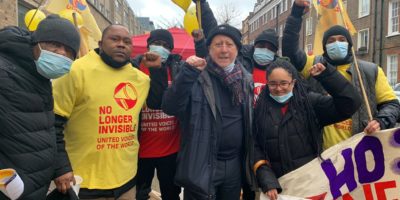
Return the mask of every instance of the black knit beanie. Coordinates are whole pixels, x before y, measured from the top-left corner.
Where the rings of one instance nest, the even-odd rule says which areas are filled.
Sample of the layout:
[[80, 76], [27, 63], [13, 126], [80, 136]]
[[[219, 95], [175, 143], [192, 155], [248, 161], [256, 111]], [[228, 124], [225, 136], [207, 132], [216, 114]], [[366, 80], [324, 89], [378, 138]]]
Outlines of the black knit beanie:
[[160, 40], [165, 42], [170, 46], [171, 50], [174, 49], [174, 40], [172, 35], [168, 30], [162, 29], [157, 29], [152, 31], [151, 30], [149, 38], [147, 40], [147, 47], [149, 47], [149, 45], [155, 41]]
[[220, 25], [211, 30], [207, 39], [206, 44], [208, 46], [210, 46], [211, 43], [213, 38], [217, 35], [224, 35], [229, 37], [233, 40], [236, 45], [238, 50], [240, 50], [242, 45], [241, 42], [241, 38], [242, 36], [239, 30], [234, 27], [227, 24], [222, 24], [224, 25]]
[[62, 44], [70, 48], [74, 51], [74, 56], [75, 58], [80, 47], [80, 36], [75, 26], [69, 21], [67, 19], [61, 18], [57, 15], [53, 14], [48, 16], [43, 20], [39, 24], [35, 32], [33, 32], [32, 37], [33, 43], [44, 42], [57, 42]]
[[260, 42], [267, 42], [271, 44], [275, 49], [275, 51], [277, 51], [279, 47], [278, 36], [275, 30], [273, 29], [266, 29], [268, 30], [264, 30], [261, 34], [259, 34], [255, 40], [254, 45], [255, 45]]
[[[340, 65], [347, 64], [351, 62], [352, 62], [353, 57], [352, 52], [352, 48], [353, 42], [352, 44], [352, 39], [348, 30], [345, 28], [339, 25], [334, 25], [336, 26], [333, 26], [326, 31], [325, 32], [323, 38], [323, 48], [324, 52], [323, 55], [326, 61], [331, 64], [336, 65]], [[329, 37], [335, 35], [342, 35], [345, 37], [346, 37], [348, 44], [348, 52], [346, 57], [340, 60], [333, 60], [328, 56], [326, 48], [326, 44]]]
[[348, 30], [345, 28], [339, 25], [334, 25], [336, 26], [333, 26], [326, 31], [325, 32], [323, 38], [323, 48], [325, 53], [326, 51], [326, 44], [329, 37], [335, 35], [341, 35], [345, 36], [349, 44], [348, 49], [351, 50], [352, 46], [353, 45], [351, 36]]

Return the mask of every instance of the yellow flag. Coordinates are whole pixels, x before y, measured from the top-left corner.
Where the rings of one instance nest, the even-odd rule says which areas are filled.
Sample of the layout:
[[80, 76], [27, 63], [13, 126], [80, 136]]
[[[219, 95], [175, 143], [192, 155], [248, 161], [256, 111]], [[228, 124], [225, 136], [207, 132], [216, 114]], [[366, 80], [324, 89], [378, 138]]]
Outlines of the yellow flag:
[[190, 0], [172, 0], [172, 2], [173, 2], [184, 10], [184, 12], [186, 12], [190, 5], [192, 1]]
[[324, 32], [332, 26], [337, 25], [341, 25], [347, 28], [352, 36], [356, 31], [346, 11], [343, 6], [342, 0], [313, 0], [313, 5], [317, 12], [318, 20], [315, 31], [315, 35], [313, 49], [313, 55], [320, 55], [323, 53], [322, 42]]
[[73, 10], [79, 13], [83, 19], [83, 23], [79, 28], [81, 36], [81, 43], [80, 56], [84, 55], [91, 49], [98, 48], [98, 41], [101, 40], [101, 32], [89, 8], [89, 6], [86, 0], [48, 0], [44, 6], [45, 10], [51, 13], [58, 14], [65, 11], [66, 9]]

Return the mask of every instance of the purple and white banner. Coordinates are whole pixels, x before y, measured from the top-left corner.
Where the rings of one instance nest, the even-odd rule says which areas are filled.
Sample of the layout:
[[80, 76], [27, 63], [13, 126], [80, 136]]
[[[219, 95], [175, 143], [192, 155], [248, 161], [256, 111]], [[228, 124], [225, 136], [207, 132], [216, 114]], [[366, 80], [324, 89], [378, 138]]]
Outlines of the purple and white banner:
[[[390, 129], [367, 135], [361, 133], [328, 149], [322, 153], [323, 161], [317, 158], [300, 168], [285, 175], [279, 179], [283, 192], [278, 199], [301, 199], [324, 200], [340, 199], [345, 200], [400, 200], [400, 129]], [[262, 194], [260, 200], [269, 199]]]

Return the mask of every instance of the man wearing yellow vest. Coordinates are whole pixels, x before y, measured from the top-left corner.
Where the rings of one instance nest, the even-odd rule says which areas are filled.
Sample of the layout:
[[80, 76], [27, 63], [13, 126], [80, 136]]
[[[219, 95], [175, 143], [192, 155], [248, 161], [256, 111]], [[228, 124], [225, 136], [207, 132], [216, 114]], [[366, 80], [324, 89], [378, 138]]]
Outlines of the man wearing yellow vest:
[[59, 162], [62, 167], [56, 170], [58, 177], [55, 182], [60, 191], [65, 192], [70, 186], [70, 182], [74, 182], [73, 174], [83, 177], [79, 194], [80, 199], [132, 200], [135, 196], [135, 191], [138, 153], [139, 145], [137, 138], [138, 118], [140, 111], [146, 100], [150, 85], [149, 77], [132, 66], [129, 61], [132, 45], [130, 35], [127, 28], [121, 25], [111, 25], [105, 29], [98, 48], [73, 63], [70, 73], [53, 82], [53, 88], [55, 102], [54, 109], [56, 116], [56, 129], [58, 143], [65, 139], [65, 149], [58, 149]]
[[[309, 77], [309, 71], [315, 63], [323, 63], [327, 66], [333, 67], [341, 73], [361, 94], [360, 87], [360, 80], [355, 69], [354, 56], [351, 51], [353, 44], [352, 39], [348, 30], [341, 26], [337, 25], [330, 27], [324, 34], [322, 43], [324, 52], [323, 55], [313, 56], [308, 56], [299, 47], [299, 35], [302, 25], [302, 15], [308, 11], [309, 0], [295, 0], [291, 13], [286, 22], [282, 42], [282, 55], [290, 58], [292, 63], [305, 77]], [[373, 120], [369, 120], [367, 113], [366, 105], [364, 103], [357, 112], [350, 119], [324, 127], [323, 144], [324, 148], [326, 149], [360, 132], [371, 133], [381, 130], [394, 127], [400, 114], [400, 105], [395, 95], [393, 90], [388, 83], [387, 79], [383, 71], [377, 64], [357, 59], [359, 68], [362, 75], [361, 78], [365, 88], [372, 113]], [[319, 87], [314, 87], [316, 91], [322, 92]], [[315, 85], [311, 82], [313, 87]]]

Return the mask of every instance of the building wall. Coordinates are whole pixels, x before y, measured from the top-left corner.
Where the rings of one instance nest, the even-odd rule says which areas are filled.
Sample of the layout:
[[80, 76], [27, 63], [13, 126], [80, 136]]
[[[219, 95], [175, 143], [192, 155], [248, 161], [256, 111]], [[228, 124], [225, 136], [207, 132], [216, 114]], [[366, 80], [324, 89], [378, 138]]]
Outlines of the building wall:
[[[290, 13], [291, 5], [292, 0], [259, 0], [255, 5], [255, 9], [252, 15], [248, 18], [249, 33], [248, 40], [250, 44], [253, 44], [257, 36], [263, 31], [270, 28], [275, 29], [280, 37], [279, 40], [280, 46], [281, 48], [281, 38], [285, 22]], [[276, 13], [274, 18], [274, 12]], [[302, 38], [301, 42], [304, 40]], [[281, 51], [279, 49], [279, 54]]]
[[[136, 16], [130, 7], [126, 0], [117, 0], [113, 1], [105, 0], [87, 0], [91, 11], [101, 31], [102, 30], [109, 25], [118, 23], [127, 26], [132, 34], [142, 34], [141, 28], [139, 23], [137, 23]], [[24, 17], [26, 12], [31, 9], [36, 8], [41, 0], [0, 0], [0, 28], [10, 25], [17, 25], [25, 28]], [[118, 8], [116, 8], [116, 2], [120, 2]]]
[[[393, 35], [388, 35], [389, 23], [389, 2], [392, 0], [370, 0], [369, 5], [370, 12], [368, 16], [359, 17], [359, 4], [360, 0], [343, 0], [350, 18], [357, 31], [357, 33], [352, 36], [353, 45], [357, 58], [376, 63], [381, 66], [386, 73], [388, 73], [387, 60], [389, 55], [397, 55], [398, 59], [396, 63], [400, 63], [400, 32]], [[265, 22], [260, 22], [256, 28], [252, 28], [252, 23], [256, 22], [260, 16], [266, 13], [270, 10], [279, 3], [281, 3], [286, 0], [257, 0], [252, 14], [248, 16], [248, 21], [244, 20], [243, 23], [247, 23], [249, 27], [248, 39], [250, 43], [264, 30], [267, 28], [276, 28], [276, 19], [269, 19]], [[314, 39], [315, 27], [317, 23], [317, 17], [315, 11], [312, 15], [313, 32], [310, 36], [305, 33], [306, 25], [306, 19], [310, 17], [308, 14], [303, 17], [302, 29], [300, 33], [300, 46], [306, 50], [307, 45], [314, 44]], [[359, 49], [360, 44], [359, 37], [360, 35], [358, 31], [368, 29], [369, 33], [367, 50]], [[289, 5], [288, 10], [279, 15], [278, 23], [279, 27], [285, 23], [287, 17], [290, 13], [291, 7], [293, 0], [287, 0]], [[400, 80], [400, 73], [397, 73], [398, 80]], [[399, 27], [400, 25], [400, 13], [398, 13], [399, 17]]]
[[[98, 4], [100, 5], [95, 7], [94, 4], [93, 4], [89, 2], [89, 7], [91, 12], [93, 16], [96, 20], [97, 24], [98, 25], [100, 30], [103, 31], [107, 26], [111, 25], [112, 21], [110, 19], [106, 18], [105, 13], [100, 12], [100, 9], [102, 6], [103, 5], [105, 9], [106, 7], [105, 8], [104, 4]], [[107, 0], [106, 2], [108, 2]], [[102, 10], [104, 10], [103, 8]]]
[[17, 0], [0, 0], [0, 28], [11, 25], [17, 25], [18, 21], [17, 12]]
[[241, 33], [242, 31], [242, 43], [245, 44], [249, 44], [249, 30], [248, 21], [250, 16], [248, 16], [242, 23], [242, 28]]
[[[398, 33], [394, 35], [389, 36], [389, 20], [388, 22], [389, 14], [389, 1], [384, 1], [382, 7], [383, 5], [384, 11], [382, 15], [381, 14], [382, 17], [380, 22], [377, 22], [383, 25], [382, 32], [382, 42], [383, 40], [382, 49], [382, 54], [379, 58], [381, 65], [384, 69], [385, 73], [388, 73], [387, 68], [388, 63], [387, 62], [387, 56], [390, 55], [397, 55], [398, 57], [397, 63], [400, 63], [399, 58], [400, 60], [400, 34]], [[397, 80], [400, 80], [400, 73], [397, 73]]]

